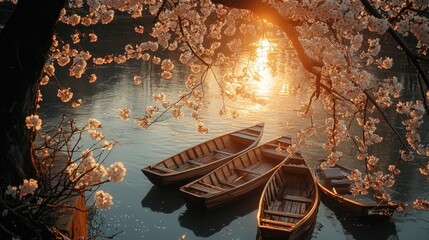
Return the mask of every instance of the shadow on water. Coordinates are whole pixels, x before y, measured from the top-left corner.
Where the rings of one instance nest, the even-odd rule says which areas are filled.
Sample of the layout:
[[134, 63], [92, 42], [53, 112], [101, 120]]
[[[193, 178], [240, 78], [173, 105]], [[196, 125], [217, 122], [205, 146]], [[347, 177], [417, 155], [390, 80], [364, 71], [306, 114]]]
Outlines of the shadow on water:
[[370, 239], [385, 240], [392, 240], [399, 239], [396, 229], [396, 225], [391, 219], [382, 217], [366, 217], [359, 218], [350, 216], [344, 211], [340, 209], [327, 205], [330, 210], [332, 211], [336, 218], [341, 224], [345, 235], [352, 236], [353, 239], [358, 240], [366, 240]]
[[155, 212], [171, 213], [178, 209], [182, 207], [185, 203], [183, 199], [180, 195], [177, 187], [161, 187], [153, 185], [141, 202], [142, 207], [146, 207], [150, 209]]
[[205, 210], [188, 207], [184, 213], [180, 215], [178, 219], [181, 226], [190, 230], [198, 237], [208, 237], [218, 232], [223, 228], [229, 226], [231, 222], [240, 217], [247, 215], [258, 208], [258, 204], [260, 196], [259, 191], [256, 191], [255, 194], [250, 195], [240, 200], [225, 206], [210, 210]]

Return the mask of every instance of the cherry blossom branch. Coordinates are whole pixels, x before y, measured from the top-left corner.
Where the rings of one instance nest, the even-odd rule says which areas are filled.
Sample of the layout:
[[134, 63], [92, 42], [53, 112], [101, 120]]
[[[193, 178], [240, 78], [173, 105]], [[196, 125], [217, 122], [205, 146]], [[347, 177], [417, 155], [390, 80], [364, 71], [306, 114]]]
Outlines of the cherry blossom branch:
[[[418, 59], [408, 46], [407, 44], [401, 36], [389, 25], [388, 30], [387, 30], [393, 38], [400, 46], [407, 56], [412, 62], [413, 64], [416, 68], [419, 74], [423, 79], [427, 87], [429, 87], [429, 77], [421, 65]], [[377, 18], [382, 19], [384, 18], [380, 12], [367, 0], [361, 0], [362, 3], [368, 13]]]
[[273, 8], [267, 4], [260, 0], [255, 1], [241, 0], [212, 0], [213, 3], [235, 8], [248, 10], [254, 13], [260, 17], [282, 28], [288, 37], [297, 53], [299, 59], [302, 64], [306, 70], [314, 74], [319, 71], [314, 68], [323, 67], [323, 63], [317, 60], [312, 58], [306, 54], [305, 50], [298, 38], [298, 34], [294, 28], [296, 26], [302, 24], [297, 21], [293, 22], [285, 19]]

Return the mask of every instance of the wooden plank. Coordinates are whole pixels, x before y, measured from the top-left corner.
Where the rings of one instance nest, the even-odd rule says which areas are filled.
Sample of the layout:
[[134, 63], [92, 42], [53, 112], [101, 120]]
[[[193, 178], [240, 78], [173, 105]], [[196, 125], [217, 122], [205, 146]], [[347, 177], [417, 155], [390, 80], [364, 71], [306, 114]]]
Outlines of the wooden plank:
[[256, 132], [259, 132], [257, 133], [261, 132], [261, 128], [262, 129], [260, 125], [256, 126], [248, 128], [246, 129], [248, 130]]
[[283, 198], [285, 200], [300, 202], [307, 203], [311, 203], [312, 201], [312, 199], [300, 196], [288, 195], [284, 195]]
[[206, 187], [202, 186], [204, 185], [195, 184], [191, 184], [193, 185], [189, 185], [188, 187], [193, 188], [199, 191], [207, 193], [217, 193], [220, 191]]
[[189, 160], [186, 162], [196, 165], [201, 166], [202, 165], [206, 165], [202, 163], [195, 160]]
[[282, 160], [287, 157], [288, 153], [287, 152], [283, 153], [281, 153], [277, 152], [277, 150], [273, 148], [267, 148], [262, 150], [263, 155], [264, 155], [271, 158]]
[[281, 138], [275, 141], [289, 145], [293, 144], [292, 143], [292, 139], [288, 137], [285, 137]]
[[239, 132], [240, 133], [251, 136], [257, 137], [259, 136], [259, 132], [255, 132], [257, 133], [248, 130], [244, 130]]
[[331, 181], [331, 185], [338, 187], [341, 186], [349, 186], [352, 182], [351, 180], [347, 179], [332, 179]]
[[220, 184], [224, 185], [231, 188], [236, 188], [237, 186], [233, 184], [226, 182], [220, 182]]
[[151, 168], [167, 173], [176, 173], [176, 171], [159, 165], [158, 165], [151, 167]]
[[221, 150], [215, 150], [212, 152], [219, 153], [226, 155], [230, 155], [228, 156], [233, 155], [232, 153], [223, 151]]
[[233, 133], [231, 134], [231, 138], [235, 141], [245, 144], [248, 144], [253, 142], [257, 140], [259, 138], [257, 137], [251, 136], [237, 132], [238, 133]]
[[331, 179], [341, 179], [345, 177], [342, 173], [340, 169], [338, 168], [328, 168], [326, 169], [322, 169], [322, 171], [324, 174], [326, 178]]
[[235, 168], [235, 170], [240, 172], [247, 173], [255, 175], [261, 175], [261, 173], [254, 171], [253, 171], [249, 169], [247, 169]]
[[283, 222], [281, 221], [272, 220], [264, 218], [263, 218], [261, 219], [260, 220], [260, 221], [267, 224], [278, 225], [287, 227], [291, 227], [295, 225], [294, 223]]
[[265, 213], [273, 215], [281, 216], [285, 217], [298, 218], [302, 218], [306, 215], [302, 214], [299, 214], [287, 212], [276, 211], [272, 210], [264, 210], [264, 214]]
[[198, 181], [198, 185], [199, 184], [203, 185], [212, 189], [214, 189], [222, 191], [227, 190], [223, 188], [222, 187], [210, 184], [202, 181]]

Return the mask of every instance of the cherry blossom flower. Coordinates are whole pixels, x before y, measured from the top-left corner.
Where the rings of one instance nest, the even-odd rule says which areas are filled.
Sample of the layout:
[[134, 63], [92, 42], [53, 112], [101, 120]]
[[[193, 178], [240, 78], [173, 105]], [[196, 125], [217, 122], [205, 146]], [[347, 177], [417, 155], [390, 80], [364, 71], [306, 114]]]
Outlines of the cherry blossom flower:
[[114, 182], [122, 182], [126, 174], [126, 170], [127, 171], [122, 162], [117, 162], [112, 164], [108, 167], [106, 171], [108, 176], [109, 181]]
[[23, 197], [27, 195], [28, 194], [34, 194], [34, 192], [38, 187], [38, 185], [37, 180], [33, 179], [24, 179], [23, 184], [19, 185], [18, 190], [19, 188], [19, 193], [20, 197]]
[[104, 190], [100, 190], [95, 193], [95, 205], [99, 208], [103, 210], [107, 210], [110, 209], [111, 205], [113, 204], [112, 197], [109, 193], [102, 191]]
[[26, 125], [27, 129], [32, 129], [33, 131], [37, 131], [41, 129], [42, 125], [42, 120], [37, 114], [35, 115], [31, 114], [31, 115], [26, 117]]

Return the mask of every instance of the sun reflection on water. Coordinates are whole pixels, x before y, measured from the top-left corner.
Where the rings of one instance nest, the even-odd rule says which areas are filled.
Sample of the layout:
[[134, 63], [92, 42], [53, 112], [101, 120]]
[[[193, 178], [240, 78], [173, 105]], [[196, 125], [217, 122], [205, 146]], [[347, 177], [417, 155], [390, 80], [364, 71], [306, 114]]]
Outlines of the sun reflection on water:
[[257, 88], [256, 91], [259, 94], [263, 95], [267, 95], [271, 92], [273, 84], [273, 76], [270, 68], [269, 61], [269, 54], [273, 52], [274, 48], [273, 44], [269, 40], [265, 38], [261, 38], [257, 46], [256, 50], [256, 54], [255, 67], [256, 71], [255, 75], [257, 80], [256, 83]]

